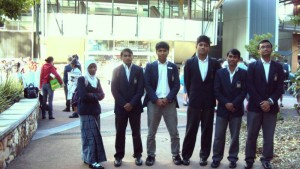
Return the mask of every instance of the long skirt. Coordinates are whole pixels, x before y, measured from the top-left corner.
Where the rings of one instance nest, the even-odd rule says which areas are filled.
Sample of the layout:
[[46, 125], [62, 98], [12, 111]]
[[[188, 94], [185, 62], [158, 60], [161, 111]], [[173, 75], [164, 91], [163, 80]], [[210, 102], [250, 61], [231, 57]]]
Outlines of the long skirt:
[[107, 160], [103, 144], [102, 136], [101, 136], [99, 128], [99, 116], [87, 115], [80, 115], [80, 126], [81, 130], [82, 150], [82, 157], [83, 161], [89, 164], [92, 164], [96, 162], [102, 162]]

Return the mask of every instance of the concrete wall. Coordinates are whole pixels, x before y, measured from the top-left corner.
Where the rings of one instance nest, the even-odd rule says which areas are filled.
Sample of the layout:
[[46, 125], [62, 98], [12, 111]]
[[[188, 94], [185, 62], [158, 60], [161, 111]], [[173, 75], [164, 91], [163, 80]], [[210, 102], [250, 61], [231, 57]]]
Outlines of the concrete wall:
[[254, 36], [254, 34], [260, 34], [271, 33], [274, 37], [270, 39], [273, 44], [277, 44], [278, 42], [278, 28], [279, 30], [278, 23], [278, 17], [276, 13], [277, 9], [276, 10], [277, 4], [276, 0], [248, 0], [250, 5], [248, 10], [252, 11], [249, 14], [249, 36], [251, 40]]
[[42, 52], [46, 54], [42, 56], [42, 62], [46, 57], [51, 56], [53, 56], [55, 62], [62, 62], [66, 63], [67, 62], [67, 58], [69, 55], [78, 54], [80, 58], [78, 59], [82, 60], [85, 53], [85, 40], [84, 38], [76, 37], [50, 37], [46, 39], [48, 40], [44, 40], [44, 43], [42, 43], [43, 49], [46, 51]]
[[223, 31], [222, 54], [223, 58], [226, 58], [226, 54], [229, 49], [234, 48], [238, 49], [241, 53], [241, 57], [248, 59], [248, 53], [245, 48], [245, 44], [247, 44], [248, 38], [247, 22], [249, 18], [248, 19], [247, 12], [247, 1], [245, 0], [226, 0], [223, 5], [223, 13], [224, 11], [223, 19], [224, 17]]

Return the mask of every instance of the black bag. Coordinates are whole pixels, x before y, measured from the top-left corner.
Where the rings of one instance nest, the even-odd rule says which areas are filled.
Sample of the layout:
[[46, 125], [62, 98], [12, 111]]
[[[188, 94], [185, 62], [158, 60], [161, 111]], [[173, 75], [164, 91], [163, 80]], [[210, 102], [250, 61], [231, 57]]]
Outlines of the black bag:
[[35, 86], [31, 83], [29, 85], [24, 88], [24, 97], [27, 98], [37, 98], [38, 96], [39, 89], [37, 87], [33, 87]]

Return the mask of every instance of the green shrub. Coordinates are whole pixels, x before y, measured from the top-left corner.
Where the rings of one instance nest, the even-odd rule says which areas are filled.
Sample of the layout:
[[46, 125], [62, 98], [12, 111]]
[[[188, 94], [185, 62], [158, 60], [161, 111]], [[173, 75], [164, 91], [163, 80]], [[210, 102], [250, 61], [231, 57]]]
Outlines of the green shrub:
[[23, 91], [23, 87], [19, 80], [13, 78], [13, 77], [8, 76], [4, 82], [3, 80], [0, 84], [0, 113], [4, 111], [16, 102], [18, 102], [23, 96], [22, 97]]

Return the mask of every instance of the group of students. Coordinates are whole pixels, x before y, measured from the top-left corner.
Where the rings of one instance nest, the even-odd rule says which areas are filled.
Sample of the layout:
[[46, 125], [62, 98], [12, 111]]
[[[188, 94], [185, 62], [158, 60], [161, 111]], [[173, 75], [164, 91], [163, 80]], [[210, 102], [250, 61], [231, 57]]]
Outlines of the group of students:
[[[147, 107], [147, 120], [148, 128], [146, 165], [151, 166], [155, 164], [156, 148], [155, 136], [162, 117], [164, 120], [171, 138], [171, 149], [172, 159], [175, 165], [189, 165], [195, 146], [199, 125], [201, 126], [200, 161], [200, 166], [207, 166], [212, 144], [213, 124], [216, 102], [218, 102], [211, 168], [217, 168], [223, 158], [224, 154], [226, 131], [228, 124], [231, 136], [231, 142], [228, 154], [229, 168], [235, 168], [239, 151], [239, 135], [244, 108], [243, 101], [248, 93], [249, 98], [247, 118], [247, 137], [245, 155], [245, 169], [252, 169], [256, 155], [256, 141], [261, 127], [263, 132], [263, 151], [260, 160], [265, 169], [272, 169], [271, 161], [273, 157], [274, 134], [276, 123], [276, 115], [279, 111], [278, 100], [282, 93], [284, 75], [282, 65], [271, 60], [272, 44], [267, 40], [261, 41], [258, 46], [258, 51], [262, 58], [248, 65], [247, 71], [237, 67], [237, 63], [240, 59], [240, 52], [236, 49], [231, 49], [227, 54], [228, 67], [222, 69], [217, 60], [208, 56], [211, 41], [209, 37], [202, 35], [197, 38], [196, 54], [185, 62], [184, 71], [184, 81], [189, 101], [187, 113], [186, 131], [181, 152], [180, 148], [180, 140], [178, 130], [177, 108], [178, 108], [177, 94], [180, 88], [180, 83], [177, 65], [168, 61], [169, 47], [168, 43], [162, 41], [156, 44], [157, 60], [147, 64], [144, 73], [142, 68], [132, 63], [134, 53], [128, 48], [122, 50], [121, 55], [122, 64], [114, 69], [111, 84], [111, 91], [115, 100], [115, 125], [116, 131], [114, 163], [116, 167], [122, 166], [122, 160], [125, 154], [125, 141], [126, 129], [128, 120], [132, 130], [135, 165], [143, 165], [142, 155], [143, 149], [141, 138], [141, 115], [143, 107]], [[90, 168], [103, 169], [101, 162], [106, 161], [106, 156], [100, 132], [100, 118], [101, 108], [99, 102], [105, 97], [100, 82], [96, 77], [97, 66], [95, 61], [86, 61], [86, 75], [78, 78], [77, 87], [79, 99], [78, 112], [81, 124], [82, 151], [84, 163], [88, 163]], [[146, 94], [142, 104], [142, 99], [145, 88]]]
[[[121, 52], [121, 57], [123, 64], [114, 69], [111, 85], [111, 91], [115, 100], [115, 121], [116, 133], [114, 163], [116, 167], [121, 166], [125, 151], [125, 138], [127, 123], [131, 125], [133, 141], [135, 164], [139, 166], [143, 164], [142, 155], [143, 150], [140, 131], [142, 107], [147, 107], [147, 116], [148, 128], [146, 165], [151, 166], [155, 164], [156, 146], [155, 136], [162, 117], [163, 117], [171, 138], [171, 152], [174, 165], [188, 165], [194, 149], [199, 125], [201, 125], [201, 134], [200, 165], [205, 167], [210, 154], [212, 142], [214, 111], [217, 99], [218, 103], [213, 151], [211, 167], [217, 169], [224, 155], [224, 151], [226, 131], [228, 124], [231, 135], [231, 141], [228, 158], [230, 168], [235, 168], [238, 159], [239, 145], [239, 135], [244, 108], [243, 101], [248, 93], [249, 101], [247, 117], [247, 128], [248, 132], [246, 146], [246, 169], [252, 168], [256, 155], [256, 143], [260, 128], [262, 128], [264, 141], [261, 161], [264, 169], [272, 169], [271, 161], [273, 157], [273, 148], [274, 132], [276, 124], [276, 115], [279, 110], [277, 102], [282, 93], [284, 76], [282, 65], [271, 60], [272, 44], [267, 40], [262, 40], [257, 47], [262, 58], [250, 64], [247, 71], [237, 67], [240, 57], [240, 52], [236, 49], [232, 49], [227, 53], [228, 67], [222, 68], [216, 60], [208, 56], [211, 43], [209, 37], [202, 35], [197, 38], [196, 54], [186, 61], [184, 68], [184, 80], [189, 100], [187, 112], [187, 120], [186, 131], [181, 154], [180, 153], [180, 140], [177, 126], [178, 122], [177, 115], [178, 102], [176, 97], [180, 87], [178, 70], [175, 64], [167, 60], [169, 52], [169, 45], [165, 42], [160, 42], [156, 44], [157, 61], [147, 64], [144, 74], [142, 68], [132, 63], [133, 53], [128, 47]], [[90, 168], [105, 168], [100, 164], [106, 159], [93, 155], [89, 162], [96, 163]], [[143, 103], [141, 99], [145, 88], [146, 94]]]

